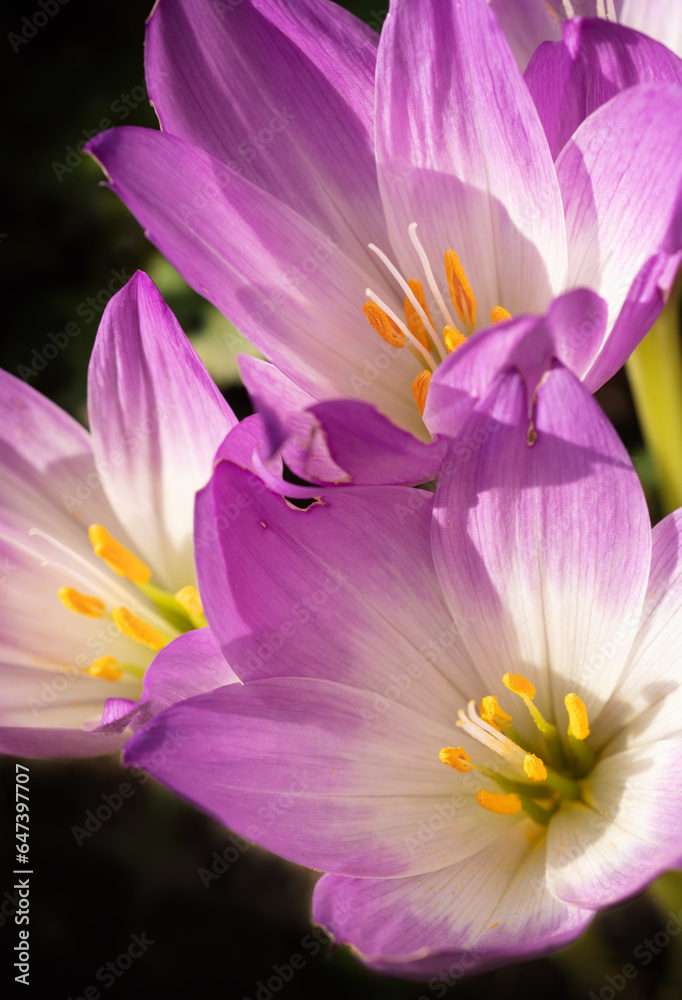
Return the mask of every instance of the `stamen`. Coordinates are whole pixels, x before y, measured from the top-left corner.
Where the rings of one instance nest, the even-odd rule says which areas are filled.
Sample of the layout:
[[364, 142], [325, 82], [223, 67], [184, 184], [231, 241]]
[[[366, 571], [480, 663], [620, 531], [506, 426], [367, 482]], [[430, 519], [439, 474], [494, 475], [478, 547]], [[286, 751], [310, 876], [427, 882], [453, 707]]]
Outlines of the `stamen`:
[[507, 673], [503, 675], [503, 683], [512, 691], [521, 697], [528, 709], [535, 724], [544, 737], [551, 762], [556, 766], [565, 766], [566, 760], [561, 738], [555, 726], [545, 720], [541, 713], [532, 700], [535, 696], [536, 690], [533, 684], [522, 675]]
[[406, 338], [399, 329], [396, 329], [382, 309], [371, 300], [367, 300], [363, 305], [363, 311], [370, 324], [381, 337], [385, 341], [392, 347], [401, 348], [404, 346]]
[[123, 634], [155, 651], [161, 650], [166, 644], [166, 639], [159, 630], [136, 616], [125, 607], [120, 606], [112, 608], [112, 617], [116, 626]]
[[411, 222], [408, 227], [408, 232], [410, 240], [419, 258], [431, 292], [440, 309], [446, 325], [454, 326], [454, 322], [451, 315], [441, 294], [426, 253], [416, 233], [417, 226], [417, 222]]
[[[386, 255], [375, 244], [369, 244], [368, 248], [377, 255], [398, 283], [404, 293], [406, 302], [408, 302], [432, 338], [438, 349], [441, 359], [445, 358], [443, 346], [436, 332], [431, 315], [427, 307], [421, 283], [416, 279], [406, 282], [403, 276]], [[405, 311], [409, 329], [412, 334], [428, 351], [432, 350], [427, 338], [423, 338], [410, 324], [410, 316], [406, 303]]]
[[515, 743], [479, 717], [476, 712], [475, 701], [471, 700], [467, 705], [468, 718], [462, 710], [458, 710], [458, 720], [456, 725], [461, 728], [470, 736], [512, 764], [523, 768], [526, 752]]
[[471, 758], [466, 752], [463, 747], [444, 747], [439, 754], [440, 760], [452, 767], [460, 773], [465, 773], [471, 771]]
[[[572, 18], [576, 15], [571, 0], [562, 0], [564, 11], [566, 18]], [[599, 0], [596, 1], [599, 3]]]
[[500, 722], [506, 722], [511, 723], [512, 717], [505, 712], [500, 706], [495, 696], [485, 696], [481, 701], [479, 709], [481, 719], [501, 732]]
[[[410, 296], [405, 293], [404, 304], [405, 317], [408, 327], [413, 334], [429, 352], [432, 348], [431, 339], [419, 312], [415, 307]], [[408, 283], [409, 288], [433, 328], [433, 322], [426, 303], [422, 283], [416, 279], [411, 279]]]
[[136, 583], [145, 583], [151, 578], [151, 571], [141, 560], [110, 535], [102, 525], [94, 524], [87, 529], [96, 556], [100, 557], [108, 566], [118, 574]]
[[444, 260], [446, 275], [452, 301], [457, 313], [468, 328], [472, 330], [476, 324], [476, 300], [465, 272], [454, 249], [449, 249], [445, 252]]
[[113, 682], [121, 679], [122, 671], [117, 667], [118, 662], [115, 657], [109, 655], [105, 655], [96, 659], [90, 666], [87, 671], [90, 676]]
[[404, 323], [386, 303], [381, 299], [370, 289], [366, 287], [365, 292], [368, 299], [374, 303], [382, 310], [416, 350], [421, 354], [429, 368], [433, 370], [435, 363], [432, 357], [419, 341], [408, 329]]
[[516, 815], [522, 810], [522, 802], [518, 795], [511, 793], [505, 795], [494, 793], [481, 789], [476, 794], [476, 800], [480, 806], [487, 810], [500, 815]]
[[511, 313], [502, 307], [500, 306], [496, 306], [491, 309], [491, 320], [494, 325], [505, 321], [512, 318]]
[[421, 416], [423, 416], [432, 372], [425, 370], [416, 376], [412, 384], [412, 392]]
[[71, 611], [87, 617], [97, 618], [102, 617], [106, 614], [106, 607], [103, 601], [94, 596], [84, 594], [73, 588], [64, 586], [58, 589], [57, 595], [59, 599], [66, 608]]
[[467, 341], [468, 338], [453, 326], [449, 325], [443, 329], [443, 337], [447, 351], [450, 354], [460, 346]]
[[588, 722], [588, 716], [584, 702], [574, 693], [570, 693], [565, 696], [564, 702], [569, 716], [569, 722], [568, 735], [580, 741], [586, 739], [590, 732]]
[[544, 782], [547, 778], [547, 769], [542, 760], [533, 754], [530, 753], [525, 756], [523, 767], [524, 771], [528, 777], [537, 782]]
[[203, 615], [203, 607], [198, 590], [192, 586], [186, 586], [178, 591], [174, 596], [176, 601], [187, 613], [191, 617], [198, 617]]

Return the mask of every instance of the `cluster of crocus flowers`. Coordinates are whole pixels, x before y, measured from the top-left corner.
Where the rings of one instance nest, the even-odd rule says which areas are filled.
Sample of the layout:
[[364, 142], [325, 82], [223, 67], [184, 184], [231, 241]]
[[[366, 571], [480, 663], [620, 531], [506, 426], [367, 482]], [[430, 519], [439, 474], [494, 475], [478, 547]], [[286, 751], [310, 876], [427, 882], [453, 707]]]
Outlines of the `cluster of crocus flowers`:
[[[147, 717], [150, 702], [165, 705], [183, 692], [199, 690], [188, 672], [184, 688], [174, 677], [165, 696], [155, 688], [159, 662], [145, 685], [145, 675], [156, 654], [184, 632], [205, 626], [193, 558], [193, 493], [208, 480], [215, 451], [236, 420], [149, 278], [140, 272], [109, 302], [102, 319], [90, 365], [88, 387], [90, 432], [24, 382], [0, 372], [0, 391], [3, 492], [0, 504], [0, 547], [3, 569], [0, 620], [0, 745], [3, 751], [31, 756], [76, 756], [107, 753], [123, 744], [123, 720], [136, 713], [143, 693]], [[223, 663], [219, 677], [222, 683], [233, 676]]]
[[[682, 257], [682, 62], [670, 48], [630, 28], [628, 0], [596, 1], [595, 18], [575, 19], [573, 4], [552, 2], [543, 35], [529, 1], [524, 24], [509, 32], [517, 0], [395, 0], [379, 37], [346, 12], [322, 1], [243, 0], [225, 13], [207, 0], [158, 0], [147, 27], [148, 88], [164, 130], [114, 129], [89, 143], [114, 187], [168, 258], [262, 350], [267, 360], [244, 359], [243, 378], [260, 413], [238, 425], [148, 279], [139, 275], [107, 307], [90, 368], [89, 435], [27, 387], [3, 376], [5, 420], [0, 432], [11, 489], [0, 507], [2, 552], [8, 552], [7, 610], [0, 613], [3, 709], [0, 747], [13, 752], [83, 754], [125, 743], [125, 762], [141, 766], [245, 837], [324, 873], [313, 895], [315, 917], [377, 969], [422, 979], [458, 963], [469, 972], [549, 951], [576, 937], [600, 907], [621, 901], [682, 858], [682, 806], [679, 645], [682, 634], [682, 519], [678, 510], [651, 531], [645, 499], [628, 455], [591, 395], [624, 361], [657, 318]], [[42, 727], [25, 711], [32, 692], [65, 662], [73, 663], [74, 686], [50, 704]], [[274, 826], [258, 825], [262, 803], [284, 791], [291, 802]], [[170, 731], [180, 738], [171, 760], [157, 753]], [[564, 20], [561, 42], [543, 41], [554, 18]], [[313, 485], [285, 482], [281, 459]], [[304, 510], [291, 497], [314, 498]]]

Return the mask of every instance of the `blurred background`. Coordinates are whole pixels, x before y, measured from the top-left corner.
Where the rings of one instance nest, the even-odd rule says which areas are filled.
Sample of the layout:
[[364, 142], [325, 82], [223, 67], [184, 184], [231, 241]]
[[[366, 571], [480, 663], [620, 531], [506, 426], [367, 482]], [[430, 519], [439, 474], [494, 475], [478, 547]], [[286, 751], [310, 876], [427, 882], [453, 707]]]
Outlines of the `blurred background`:
[[[315, 876], [253, 847], [240, 852], [223, 829], [149, 780], [129, 776], [113, 758], [86, 763], [30, 763], [32, 888], [31, 903], [31, 987], [35, 993], [56, 998], [106, 996], [183, 998], [198, 993], [227, 1000], [320, 997], [389, 1000], [422, 1000], [445, 996], [522, 998], [539, 997], [644, 1000], [682, 996], [682, 949], [676, 937], [660, 947], [669, 913], [682, 908], [682, 892], [675, 875], [661, 879], [650, 893], [598, 916], [592, 931], [578, 943], [549, 958], [446, 984], [405, 983], [369, 973], [345, 948], [333, 949], [310, 938], [310, 895]], [[142, 45], [149, 0], [120, 0], [115, 4], [64, 0], [39, 30], [29, 26], [39, 0], [6, 0], [3, 9], [6, 208], [0, 222], [0, 267], [5, 315], [0, 364], [17, 376], [32, 368], [30, 383], [84, 422], [87, 363], [105, 300], [139, 267], [151, 275], [239, 416], [249, 413], [248, 399], [238, 382], [235, 354], [249, 349], [228, 322], [194, 293], [146, 241], [136, 221], [112, 193], [100, 187], [100, 169], [79, 151], [83, 140], [111, 124], [157, 125], [145, 95]], [[13, 856], [9, 822], [15, 762], [0, 760], [1, 845], [0, 892], [0, 989], [24, 989], [14, 984]], [[643, 448], [625, 377], [621, 373], [600, 392], [600, 400], [633, 456], [657, 516], [648, 456]], [[149, 946], [120, 977], [106, 974], [106, 963], [127, 952], [135, 934]], [[41, 368], [42, 348], [74, 321], [81, 332]], [[378, 29], [385, 14], [385, 0], [346, 5]], [[87, 818], [118, 795], [121, 804], [101, 826]], [[285, 982], [292, 955], [301, 955], [304, 964]], [[127, 799], [118, 794], [125, 781], [134, 791]], [[235, 859], [217, 866], [214, 853]], [[622, 976], [627, 965], [637, 969], [633, 979]]]

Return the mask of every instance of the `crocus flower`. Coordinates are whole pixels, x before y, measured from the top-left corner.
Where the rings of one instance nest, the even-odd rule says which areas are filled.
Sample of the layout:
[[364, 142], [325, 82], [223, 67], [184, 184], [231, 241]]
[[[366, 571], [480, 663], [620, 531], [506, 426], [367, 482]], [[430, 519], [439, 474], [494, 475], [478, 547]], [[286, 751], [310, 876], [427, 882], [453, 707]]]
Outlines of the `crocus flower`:
[[597, 18], [629, 27], [649, 36], [666, 46], [678, 55], [682, 57], [682, 9], [676, 0], [578, 0], [488, 0], [490, 7], [497, 15], [513, 52], [523, 70], [538, 46], [545, 41], [559, 41], [563, 24], [576, 17]]
[[[223, 658], [215, 659], [205, 627], [196, 641], [204, 648], [202, 671], [178, 666], [182, 643], [163, 649], [175, 636], [205, 624], [196, 584], [192, 536], [194, 492], [208, 481], [216, 448], [237, 421], [150, 279], [139, 271], [106, 307], [97, 336], [88, 375], [88, 411], [91, 433], [25, 382], [0, 371], [0, 463], [1, 467], [0, 542], [2, 600], [0, 614], [0, 751], [30, 756], [82, 756], [112, 751], [123, 742], [119, 732], [144, 692], [144, 717], [181, 696], [210, 688], [213, 665], [220, 685], [234, 678]], [[158, 650], [163, 650], [143, 685], [144, 674]]]
[[431, 426], [421, 418], [431, 375], [467, 335], [505, 317], [544, 312], [559, 293], [585, 285], [605, 301], [598, 316], [577, 317], [577, 326], [588, 325], [593, 356], [611, 343], [607, 377], [619, 367], [656, 318], [679, 258], [682, 167], [682, 92], [676, 83], [651, 83], [629, 88], [588, 116], [553, 163], [540, 117], [499, 24], [484, 0], [396, 0], [379, 37], [345, 11], [327, 2], [308, 0], [293, 7], [278, 0], [247, 0], [227, 10], [204, 0], [160, 0], [148, 23], [146, 49], [148, 88], [164, 131], [124, 127], [101, 133], [89, 145], [119, 195], [186, 279], [228, 316], [273, 364], [244, 360], [243, 380], [269, 421], [272, 448], [292, 435], [294, 445], [284, 458], [298, 474], [336, 483], [351, 478], [335, 456], [333, 436], [319, 413], [300, 414], [320, 401], [349, 398], [364, 402], [346, 428], [380, 446], [393, 426], [409, 434], [408, 451], [428, 440]]
[[536, 388], [514, 367], [501, 374], [470, 416], [446, 463], [434, 494], [395, 486], [334, 492], [302, 512], [269, 492], [251, 493], [254, 477], [229, 462], [219, 463], [197, 502], [197, 524], [215, 524], [218, 511], [245, 494], [251, 497], [237, 524], [220, 532], [218, 543], [198, 550], [198, 571], [210, 627], [243, 683], [175, 704], [139, 729], [125, 748], [125, 761], [145, 767], [169, 729], [183, 735], [182, 747], [155, 776], [241, 834], [297, 862], [325, 872], [314, 893], [314, 916], [341, 942], [348, 942], [374, 967], [399, 975], [420, 977], [469, 972], [547, 952], [578, 936], [597, 910], [628, 897], [682, 857], [682, 747], [680, 665], [682, 511], [651, 529], [642, 489], [625, 449], [594, 400], [573, 374], [555, 361]]

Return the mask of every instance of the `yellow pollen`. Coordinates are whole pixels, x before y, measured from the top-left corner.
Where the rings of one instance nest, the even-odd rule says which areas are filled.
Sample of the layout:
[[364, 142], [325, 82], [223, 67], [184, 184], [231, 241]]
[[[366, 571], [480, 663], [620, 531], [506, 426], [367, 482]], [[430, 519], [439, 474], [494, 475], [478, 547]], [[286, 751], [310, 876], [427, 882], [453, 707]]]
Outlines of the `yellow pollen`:
[[[408, 329], [426, 350], [430, 351], [432, 347], [431, 339], [420, 316], [408, 296], [406, 295], [404, 301], [404, 311]], [[411, 279], [407, 284], [433, 326], [433, 321], [425, 299], [422, 283], [417, 279]]]
[[500, 306], [496, 306], [491, 309], [491, 320], [493, 324], [497, 324], [512, 318], [510, 312]]
[[500, 722], [511, 723], [512, 717], [501, 708], [495, 696], [485, 696], [481, 701], [479, 712], [481, 719], [500, 731]]
[[147, 583], [151, 576], [151, 571], [141, 560], [110, 535], [108, 531], [101, 525], [93, 524], [88, 529], [89, 536], [96, 556], [100, 557], [115, 572], [135, 583]]
[[463, 747], [446, 747], [440, 750], [439, 759], [461, 773], [465, 773], [471, 771], [471, 758], [466, 752]]
[[508, 689], [517, 694], [528, 698], [531, 700], [534, 698], [536, 689], [529, 680], [522, 675], [506, 673], [503, 677], [503, 682]]
[[487, 810], [500, 815], [514, 815], [519, 813], [523, 807], [519, 796], [513, 793], [506, 794], [492, 793], [482, 789], [476, 793], [476, 800], [480, 806]]
[[143, 621], [123, 606], [119, 606], [112, 609], [112, 617], [116, 626], [123, 634], [155, 651], [159, 650], [166, 645], [166, 639], [155, 627]]
[[94, 596], [84, 594], [68, 586], [60, 587], [57, 593], [58, 598], [67, 609], [73, 612], [89, 617], [96, 618], [103, 617], [106, 613], [106, 606], [100, 599]]
[[420, 374], [417, 375], [412, 384], [412, 392], [417, 406], [422, 417], [423, 415], [426, 403], [431, 376], [431, 372], [427, 370], [423, 370]]
[[542, 760], [533, 754], [526, 754], [523, 765], [524, 771], [528, 777], [535, 781], [541, 782], [546, 780], [547, 776], [547, 770]]
[[465, 343], [468, 338], [454, 327], [450, 325], [446, 325], [443, 330], [443, 339], [448, 353], [451, 353], [464, 343]]
[[371, 300], [367, 300], [363, 305], [363, 310], [368, 321], [378, 334], [391, 346], [399, 348], [403, 347], [406, 339], [404, 335], [395, 325], [384, 311]]
[[178, 591], [174, 596], [175, 601], [191, 616], [199, 616], [203, 614], [203, 607], [198, 590], [192, 586], [185, 586]]
[[564, 702], [569, 716], [569, 723], [568, 734], [579, 740], [584, 740], [590, 733], [588, 722], [588, 716], [584, 702], [574, 693], [570, 693], [565, 696]]
[[476, 301], [468, 279], [456, 253], [452, 249], [445, 251], [444, 260], [447, 280], [453, 305], [461, 319], [470, 329], [476, 325]]
[[88, 673], [90, 676], [112, 682], [120, 680], [122, 672], [117, 665], [118, 661], [113, 656], [105, 655], [98, 658], [92, 663], [88, 669]]

